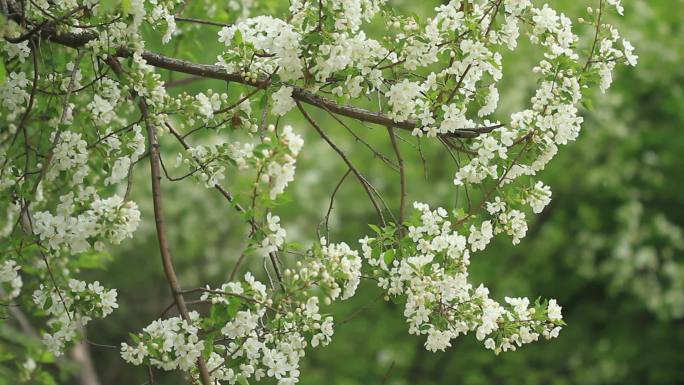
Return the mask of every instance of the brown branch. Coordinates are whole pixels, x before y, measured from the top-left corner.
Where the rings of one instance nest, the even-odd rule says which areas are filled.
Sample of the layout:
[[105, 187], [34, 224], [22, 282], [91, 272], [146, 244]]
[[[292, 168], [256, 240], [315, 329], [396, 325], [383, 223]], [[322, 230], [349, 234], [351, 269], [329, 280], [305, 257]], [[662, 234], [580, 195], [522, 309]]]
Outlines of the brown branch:
[[[73, 360], [80, 364], [80, 370], [75, 376], [81, 385], [100, 385], [101, 383], [92, 359], [92, 356], [89, 345], [86, 341], [82, 341], [74, 346], [71, 351], [70, 354]], [[86, 333], [85, 328], [81, 327], [80, 331], [85, 334]]]
[[197, 289], [188, 290], [182, 293], [192, 293], [199, 292], [232, 297], [239, 298], [245, 301], [263, 306], [268, 309], [276, 313], [280, 313], [280, 310], [275, 308], [267, 303], [262, 301], [260, 301], [255, 298], [244, 295], [237, 293], [214, 289], [206, 288], [195, 288]]
[[398, 166], [396, 165], [387, 157], [374, 148], [366, 141], [360, 137], [343, 121], [333, 113], [327, 110], [326, 110], [331, 117], [339, 123], [354, 137], [356, 141], [361, 143], [371, 151], [375, 157], [377, 157], [389, 166], [395, 171], [398, 171]]
[[[159, 245], [164, 271], [176, 305], [183, 319], [189, 322], [190, 318], [181, 287], [175, 272], [173, 265], [172, 257], [169, 249], [163, 217], [163, 206], [161, 192], [161, 179], [159, 146], [156, 134], [156, 128], [148, 121], [148, 113], [146, 101], [141, 100], [140, 107], [143, 114], [147, 129], [150, 152], [150, 162], [152, 193], [154, 211], [154, 215]], [[211, 379], [204, 359], [200, 356], [197, 361], [200, 377], [203, 385], [211, 385]]]
[[405, 204], [407, 196], [407, 185], [406, 176], [403, 158], [396, 139], [395, 133], [393, 127], [389, 126], [387, 128], [390, 138], [392, 146], [396, 155], [397, 161], [399, 167], [400, 179], [400, 204], [398, 221], [397, 225], [401, 234], [403, 234], [403, 226], [405, 211]]
[[385, 225], [384, 215], [382, 214], [382, 210], [379, 206], [372, 192], [366, 179], [354, 166], [343, 151], [327, 136], [319, 126], [304, 109], [301, 104], [297, 101], [297, 106], [304, 117], [319, 134], [342, 159], [348, 167], [357, 178], [370, 199], [372, 204], [374, 207], [383, 226]]
[[218, 22], [210, 20], [201, 19], [176, 16], [175, 15], [174, 20], [180, 22], [185, 22], [199, 24], [215, 26], [222, 27], [229, 27], [232, 25], [226, 23]]
[[382, 380], [381, 385], [385, 385], [388, 380], [395, 365], [395, 361], [392, 361]]
[[202, 77], [196, 76], [192, 76], [188, 77], [176, 80], [172, 80], [165, 83], [165, 86], [167, 89], [179, 86], [182, 86], [206, 79]]
[[67, 19], [82, 10], [83, 10], [84, 6], [79, 6], [61, 17], [57, 19], [51, 20], [46, 20], [36, 26], [32, 29], [23, 34], [18, 37], [14, 38], [9, 37], [5, 37], [5, 40], [11, 43], [16, 44], [20, 43], [29, 39], [34, 35], [39, 32], [44, 28], [49, 25], [53, 26]]
[[[215, 65], [201, 64], [174, 58], [148, 51], [143, 51], [142, 56], [149, 64], [156, 67], [206, 78], [229, 81], [256, 87], [266, 88], [269, 84], [268, 79], [262, 78], [255, 81], [249, 80], [237, 73], [227, 73], [225, 68]], [[360, 121], [387, 126], [391, 126], [406, 130], [412, 130], [418, 126], [418, 122], [411, 120], [397, 122], [392, 118], [384, 114], [349, 105], [340, 105], [333, 101], [315, 94], [300, 87], [292, 86], [292, 97], [296, 100], [327, 110], [336, 114], [349, 117]], [[46, 39], [73, 48], [78, 48], [97, 38], [97, 34], [92, 32], [74, 33], [58, 33], [54, 27], [49, 25], [41, 30], [40, 35]], [[451, 133], [442, 134], [439, 136], [472, 138], [502, 126], [497, 124], [496, 126], [467, 129], [459, 129]], [[121, 47], [114, 56], [125, 57], [131, 57], [135, 51]]]
[[586, 62], [583, 68], [582, 72], [586, 72], [591, 63], [597, 44], [601, 26], [601, 19], [603, 11], [603, 0], [599, 0], [599, 9], [595, 26], [595, 32], [591, 50], [589, 54]]
[[352, 168], [348, 168], [347, 170], [336, 185], [332, 193], [327, 211], [325, 217], [325, 221], [324, 219], [326, 234], [326, 238], [329, 238], [329, 220], [333, 207], [335, 197], [347, 176], [352, 172]]
[[246, 252], [244, 251], [243, 251], [238, 258], [233, 268], [230, 273], [229, 278], [229, 282], [233, 281], [243, 261], [246, 256]]

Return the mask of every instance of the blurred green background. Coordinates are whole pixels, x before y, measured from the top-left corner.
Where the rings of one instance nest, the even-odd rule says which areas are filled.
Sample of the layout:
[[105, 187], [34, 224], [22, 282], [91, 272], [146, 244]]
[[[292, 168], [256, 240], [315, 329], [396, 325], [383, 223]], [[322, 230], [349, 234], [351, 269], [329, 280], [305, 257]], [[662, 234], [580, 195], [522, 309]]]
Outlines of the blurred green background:
[[[625, 2], [625, 17], [610, 19], [636, 47], [641, 63], [635, 68], [620, 68], [607, 95], [595, 95], [592, 108], [584, 108], [585, 123], [579, 141], [563, 148], [540, 178], [553, 189], [553, 203], [531, 222], [528, 236], [517, 247], [501, 237], [487, 250], [472, 256], [472, 281], [487, 283], [495, 297], [518, 296], [557, 298], [568, 324], [557, 340], [532, 343], [520, 350], [495, 356], [471, 336], [459, 337], [447, 352], [434, 354], [423, 349], [424, 339], [408, 335], [402, 309], [383, 301], [374, 285], [365, 282], [354, 299], [331, 308], [338, 325], [331, 345], [309, 351], [303, 363], [301, 381], [303, 385], [410, 384], [684, 384], [684, 242], [680, 226], [684, 225], [684, 137], [681, 133], [684, 126], [684, 0], [634, 0]], [[171, 245], [184, 288], [225, 282], [243, 243], [244, 229], [239, 218], [214, 191], [187, 183], [164, 182]], [[133, 242], [114, 250], [108, 271], [91, 275], [118, 289], [120, 308], [105, 320], [87, 325], [93, 342], [116, 345], [157, 317], [170, 301], [156, 247], [146, 164], [138, 165], [132, 198], [143, 208], [143, 223]], [[335, 185], [347, 168], [295, 111], [283, 119], [305, 137], [305, 147], [298, 162], [296, 182], [287, 189], [292, 202], [278, 209], [291, 239], [306, 242], [316, 238], [315, 226], [323, 218]], [[374, 156], [357, 136], [393, 160], [386, 129], [347, 122], [352, 133], [322, 111], [308, 110], [396, 208], [399, 176]], [[442, 147], [428, 141], [421, 143], [425, 167], [415, 143], [406, 132], [400, 144], [409, 167], [409, 201], [418, 200], [435, 205], [449, 205], [455, 167]], [[331, 240], [353, 244], [367, 232], [366, 224], [375, 222], [374, 213], [358, 183], [349, 177], [338, 193], [331, 221]], [[514, 56], [506, 57], [498, 118], [505, 121], [508, 113], [523, 107], [536, 86], [528, 73], [539, 56], [524, 43]], [[204, 26], [188, 29], [166, 46], [150, 44], [152, 50], [211, 64], [220, 50], [216, 37], [217, 28]], [[90, 346], [102, 384], [138, 384], [146, 381], [146, 370], [126, 365], [115, 350]], [[222, 3], [191, 1], [184, 15], [230, 22], [235, 21], [234, 1]], [[217, 90], [240, 93], [241, 87], [214, 81], [200, 81], [173, 88], [171, 92]], [[437, 1], [390, 1], [399, 13], [430, 15]], [[548, 1], [576, 19], [599, 2]], [[283, 14], [287, 1], [260, 1], [253, 13]], [[176, 373], [155, 373], [155, 384], [178, 384], [185, 381]], [[170, 140], [161, 142], [170, 164], [180, 149]], [[247, 261], [257, 274], [263, 273], [262, 260]], [[383, 35], [383, 25], [370, 26], [375, 36]], [[160, 71], [169, 82], [182, 78]], [[220, 133], [208, 132], [203, 139], [209, 141]], [[149, 31], [158, 40], [161, 33]]]

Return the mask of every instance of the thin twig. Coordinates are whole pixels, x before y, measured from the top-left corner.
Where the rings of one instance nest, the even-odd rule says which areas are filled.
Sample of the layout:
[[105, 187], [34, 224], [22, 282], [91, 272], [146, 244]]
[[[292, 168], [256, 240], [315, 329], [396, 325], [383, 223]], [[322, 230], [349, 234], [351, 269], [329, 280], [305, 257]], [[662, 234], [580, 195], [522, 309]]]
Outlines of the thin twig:
[[227, 27], [231, 26], [231, 24], [219, 22], [208, 20], [203, 19], [191, 18], [175, 16], [175, 18], [174, 16], [175, 21], [192, 23], [199, 24], [216, 26], [223, 27]]
[[347, 170], [335, 187], [331, 195], [330, 200], [329, 206], [326, 213], [324, 222], [325, 224], [326, 238], [329, 238], [329, 218], [332, 211], [333, 207], [334, 200], [337, 193], [347, 176], [352, 172], [352, 168], [348, 168]]
[[358, 171], [345, 154], [323, 131], [320, 127], [304, 109], [299, 101], [295, 101], [300, 111], [305, 118], [314, 128], [319, 134], [333, 149], [342, 159], [348, 167], [352, 171], [359, 181], [372, 203], [383, 226], [386, 224], [385, 219], [381, 209], [368, 185], [368, 183], [364, 176]]
[[395, 365], [395, 361], [392, 361], [387, 371], [383, 377], [381, 384], [381, 385], [385, 385], [390, 376], [393, 369]]
[[387, 128], [391, 141], [392, 146], [395, 152], [399, 168], [400, 178], [400, 190], [401, 190], [399, 214], [399, 223], [397, 223], [400, 233], [403, 233], [403, 226], [405, 211], [405, 204], [407, 196], [407, 184], [404, 164], [400, 149], [397, 143], [394, 130], [390, 125]]

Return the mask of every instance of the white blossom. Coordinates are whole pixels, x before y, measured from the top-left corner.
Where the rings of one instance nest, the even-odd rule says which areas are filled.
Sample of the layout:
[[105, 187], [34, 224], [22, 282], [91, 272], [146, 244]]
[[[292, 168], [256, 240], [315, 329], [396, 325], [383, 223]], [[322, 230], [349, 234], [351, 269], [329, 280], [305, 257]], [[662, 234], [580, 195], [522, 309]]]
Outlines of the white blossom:
[[283, 86], [276, 92], [272, 96], [274, 104], [272, 109], [273, 113], [281, 116], [285, 114], [295, 107], [295, 103], [292, 97], [292, 91], [293, 91], [291, 87]]
[[19, 296], [23, 283], [21, 276], [18, 273], [20, 268], [14, 260], [7, 260], [0, 264], [0, 287], [5, 289], [0, 297], [3, 301], [9, 301]]

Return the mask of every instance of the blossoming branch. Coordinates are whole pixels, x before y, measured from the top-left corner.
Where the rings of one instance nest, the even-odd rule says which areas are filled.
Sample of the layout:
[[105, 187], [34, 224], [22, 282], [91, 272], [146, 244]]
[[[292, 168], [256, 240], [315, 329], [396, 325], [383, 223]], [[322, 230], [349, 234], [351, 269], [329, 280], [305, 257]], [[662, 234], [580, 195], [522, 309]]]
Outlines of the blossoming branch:
[[[526, 235], [529, 216], [542, 212], [551, 200], [552, 190], [536, 177], [562, 146], [576, 140], [582, 123], [579, 107], [594, 90], [607, 91], [617, 64], [636, 65], [634, 49], [606, 19], [624, 12], [620, 0], [599, 0], [575, 21], [547, 5], [527, 0], [455, 0], [436, 7], [428, 19], [400, 14], [384, 0], [292, 0], [284, 13], [253, 16], [248, 2], [235, 9], [235, 24], [185, 17], [185, 0], [100, 0], [26, 1], [2, 0], [0, 132], [0, 301], [14, 313], [29, 313], [37, 323], [24, 332], [41, 334], [43, 349], [58, 357], [82, 338], [89, 322], [106, 317], [118, 308], [116, 289], [78, 279], [82, 270], [102, 265], [102, 251], [131, 239], [141, 222], [140, 205], [152, 205], [162, 264], [177, 316], [158, 318], [120, 343], [120, 356], [130, 364], [185, 372], [194, 384], [234, 384], [273, 378], [281, 385], [296, 383], [300, 377], [299, 362], [307, 350], [330, 343], [336, 323], [329, 311], [331, 302], [352, 298], [363, 278], [383, 289], [386, 300], [401, 304], [410, 334], [425, 335], [426, 350], [446, 350], [458, 336], [471, 333], [497, 354], [539, 340], [557, 337], [564, 323], [557, 301], [507, 297], [498, 303], [487, 287], [469, 279], [470, 261], [499, 234], [517, 244]], [[308, 130], [327, 144], [362, 188], [378, 218], [369, 231], [358, 231], [359, 247], [321, 237], [303, 250], [292, 243], [275, 208], [286, 203], [284, 193], [296, 177], [297, 157], [307, 150], [303, 133]], [[161, 184], [171, 181], [196, 183], [218, 193], [243, 218], [248, 238], [224, 284], [185, 290], [176, 273], [164, 210], [172, 203], [162, 195]], [[314, 117], [313, 107], [332, 116], [380, 126], [397, 159], [382, 159], [399, 173], [399, 206], [393, 208]], [[443, 146], [444, 159], [454, 160], [453, 195], [464, 197], [446, 209], [415, 202], [411, 213], [406, 201], [409, 187], [398, 133]], [[528, 76], [535, 76], [538, 86], [526, 107], [502, 121], [493, 118], [500, 101], [499, 84], [506, 74], [501, 52], [519, 50], [519, 40], [529, 41], [539, 55]], [[151, 40], [169, 45], [192, 29], [211, 30], [221, 47], [213, 63], [201, 63], [148, 50]], [[239, 87], [193, 93], [172, 91], [173, 81], [164, 81], [160, 69], [190, 76], [186, 79], [218, 79]], [[151, 171], [149, 202], [136, 202], [129, 197], [136, 170], [147, 162]], [[267, 260], [267, 279], [260, 280], [241, 263], [247, 258]], [[204, 307], [195, 309], [186, 296], [197, 292]], [[376, 37], [369, 26], [376, 21], [384, 24], [384, 34]], [[287, 119], [297, 113], [306, 125], [294, 126]]]

